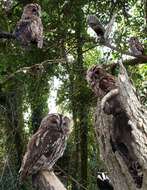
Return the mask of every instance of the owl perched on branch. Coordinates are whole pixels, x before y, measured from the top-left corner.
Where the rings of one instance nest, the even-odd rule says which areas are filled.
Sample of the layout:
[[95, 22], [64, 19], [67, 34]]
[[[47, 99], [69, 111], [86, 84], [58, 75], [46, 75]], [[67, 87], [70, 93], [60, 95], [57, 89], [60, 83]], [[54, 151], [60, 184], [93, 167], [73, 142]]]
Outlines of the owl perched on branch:
[[42, 48], [43, 44], [43, 27], [42, 22], [40, 16], [41, 12], [41, 8], [40, 5], [36, 4], [27, 4], [24, 8], [23, 13], [19, 22], [17, 23], [16, 28], [14, 32], [15, 37], [16, 37], [24, 47], [27, 46], [31, 43], [37, 43], [37, 47], [40, 48]]
[[95, 15], [89, 15], [87, 18], [87, 22], [90, 27], [94, 30], [99, 38], [100, 38], [101, 42], [106, 42], [104, 41], [108, 40], [110, 34], [112, 30], [113, 25], [115, 20], [115, 14], [114, 14], [111, 19], [106, 28], [107, 29], [105, 29], [99, 20]]
[[144, 47], [143, 46], [139, 41], [137, 37], [132, 37], [129, 39], [129, 43], [130, 49], [133, 54], [138, 56], [139, 55], [143, 55], [144, 53]]
[[53, 166], [56, 162], [63, 154], [66, 147], [66, 142], [70, 132], [69, 125], [70, 121], [69, 118], [60, 114], [48, 114], [42, 121], [38, 130], [32, 137], [29, 142], [27, 148], [27, 150], [23, 158], [22, 164], [19, 172], [20, 176], [20, 182], [24, 181], [27, 176], [35, 174], [39, 171], [42, 170], [51, 170]]
[[10, 13], [9, 12], [11, 9], [13, 5], [13, 0], [2, 0], [2, 6], [6, 12], [6, 13]]
[[103, 26], [95, 15], [89, 15], [87, 18], [87, 22], [90, 27], [96, 32], [97, 36], [104, 37], [105, 31], [104, 27]]

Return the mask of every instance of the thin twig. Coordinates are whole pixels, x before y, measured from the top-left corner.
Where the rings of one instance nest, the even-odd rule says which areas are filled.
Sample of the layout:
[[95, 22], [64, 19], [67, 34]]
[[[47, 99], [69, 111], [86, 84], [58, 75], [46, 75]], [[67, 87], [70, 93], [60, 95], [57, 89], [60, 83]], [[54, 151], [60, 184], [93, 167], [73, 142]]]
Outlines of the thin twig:
[[9, 39], [15, 39], [16, 38], [14, 34], [12, 33], [1, 31], [0, 32], [0, 38]]
[[138, 58], [146, 59], [147, 62], [147, 56], [145, 55], [134, 55], [133, 53], [126, 51], [128, 52], [125, 52], [118, 48], [114, 46], [109, 43], [104, 43], [103, 45], [107, 47], [120, 53], [123, 54], [127, 55]]
[[0, 82], [1, 85], [4, 84], [11, 79], [17, 75], [17, 74], [22, 73], [26, 74], [27, 73], [32, 69], [35, 68], [39, 68], [40, 69], [45, 68], [43, 67], [50, 64], [59, 63], [66, 63], [65, 59], [55, 59], [51, 60], [46, 60], [38, 64], [35, 64], [29, 67], [24, 67], [19, 69], [13, 73], [6, 77], [6, 79], [4, 81]]
[[5, 169], [7, 165], [7, 157], [4, 161], [4, 165], [2, 171], [2, 173], [0, 179], [0, 183], [1, 185], [2, 181]]
[[98, 46], [101, 46], [102, 45], [106, 47], [110, 48], [110, 49], [122, 54], [123, 55], [128, 55], [134, 57], [134, 59], [130, 59], [124, 60], [123, 64], [125, 65], [129, 65], [134, 66], [134, 65], [147, 63], [147, 55], [135, 55], [132, 53], [128, 51], [124, 51], [115, 46], [111, 45], [109, 42], [105, 42], [101, 44], [96, 43], [93, 38], [89, 38], [84, 40], [86, 42], [93, 42], [95, 45], [94, 46], [87, 49], [82, 52], [84, 53]]
[[63, 173], [67, 176], [74, 182], [79, 186], [86, 190], [89, 190], [81, 184], [74, 178], [66, 172], [59, 166], [56, 165], [57, 168]]

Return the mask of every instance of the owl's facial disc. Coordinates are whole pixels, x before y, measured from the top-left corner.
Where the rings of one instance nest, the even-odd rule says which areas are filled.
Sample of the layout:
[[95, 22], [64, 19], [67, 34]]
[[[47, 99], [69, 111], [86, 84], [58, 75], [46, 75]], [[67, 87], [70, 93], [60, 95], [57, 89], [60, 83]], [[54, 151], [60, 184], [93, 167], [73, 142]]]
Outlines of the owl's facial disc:
[[72, 131], [70, 126], [70, 122], [71, 122], [69, 118], [65, 116], [63, 116], [62, 123], [61, 128], [62, 126], [62, 130], [65, 135], [69, 135], [71, 132]]
[[61, 114], [57, 114], [59, 113], [55, 114], [49, 114], [51, 118], [52, 122], [52, 124], [58, 127], [58, 130], [66, 134], [69, 133], [70, 129], [69, 130], [70, 120], [68, 117], [64, 116]]
[[63, 126], [67, 125], [65, 126], [69, 127], [70, 123], [70, 119], [66, 116], [64, 116], [63, 119]]
[[40, 16], [40, 13], [38, 7], [34, 6], [32, 8], [32, 14], [36, 16]]

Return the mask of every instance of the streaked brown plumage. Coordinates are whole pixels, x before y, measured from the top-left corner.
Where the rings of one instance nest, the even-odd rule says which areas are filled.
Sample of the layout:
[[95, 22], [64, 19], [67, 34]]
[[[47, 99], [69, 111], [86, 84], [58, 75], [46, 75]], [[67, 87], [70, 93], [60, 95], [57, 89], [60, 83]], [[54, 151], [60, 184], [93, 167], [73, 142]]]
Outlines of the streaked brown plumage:
[[135, 55], [140, 55], [144, 54], [144, 47], [143, 46], [139, 41], [137, 37], [131, 37], [129, 40], [129, 44], [131, 52]]
[[16, 28], [14, 32], [14, 34], [16, 37], [16, 39], [18, 39], [22, 45], [23, 46], [28, 46], [31, 42], [36, 43], [38, 48], [42, 48], [43, 44], [43, 27], [42, 22], [40, 16], [41, 12], [41, 8], [40, 5], [36, 4], [27, 4], [24, 8], [23, 13], [19, 22], [17, 23]]
[[109, 74], [103, 69], [98, 65], [91, 67], [87, 72], [87, 80], [93, 90], [97, 96], [103, 96], [111, 90], [117, 88], [116, 85], [115, 80], [113, 76]]
[[99, 21], [97, 17], [94, 15], [89, 15], [87, 18], [87, 22], [90, 27], [96, 32], [97, 36], [105, 37], [104, 36], [105, 30], [103, 26]]
[[70, 130], [69, 129], [69, 125], [70, 121], [69, 118], [60, 114], [48, 114], [42, 121], [38, 130], [32, 137], [29, 142], [27, 148], [27, 150], [23, 158], [22, 164], [19, 172], [20, 174], [20, 182], [24, 181], [29, 175], [31, 175], [35, 174], [39, 171], [44, 169], [49, 170], [51, 170], [56, 161], [62, 156], [66, 147], [66, 142], [69, 135]]
[[3, 7], [4, 9], [8, 15], [8, 13], [9, 13], [13, 6], [13, 0], [1, 0], [2, 5], [2, 9]]

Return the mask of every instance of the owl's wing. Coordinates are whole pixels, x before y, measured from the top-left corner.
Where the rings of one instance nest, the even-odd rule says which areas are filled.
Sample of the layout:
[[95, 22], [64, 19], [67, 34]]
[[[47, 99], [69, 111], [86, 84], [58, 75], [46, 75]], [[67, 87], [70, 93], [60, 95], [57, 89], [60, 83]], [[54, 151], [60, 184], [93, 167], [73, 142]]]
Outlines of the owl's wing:
[[49, 126], [48, 130], [46, 127], [48, 126], [41, 126], [36, 134], [34, 134], [28, 144], [27, 151], [24, 156], [21, 168], [20, 169], [20, 180], [23, 181], [24, 179], [25, 178], [32, 173], [33, 168], [38, 160], [40, 159], [42, 155], [46, 154], [48, 148], [48, 154], [50, 154], [51, 155], [54, 150], [56, 142], [58, 142], [58, 141], [62, 136], [61, 132], [58, 131], [55, 127]]
[[95, 15], [89, 15], [87, 19], [88, 25], [95, 31], [98, 36], [101, 35], [103, 36], [105, 32], [105, 30], [103, 26]]
[[27, 45], [29, 41], [30, 43], [32, 39], [32, 35], [31, 32], [32, 34], [31, 27], [31, 20], [20, 20], [17, 24], [15, 29], [14, 34], [16, 36], [16, 40], [17, 38], [22, 44], [23, 45]]
[[42, 48], [43, 44], [43, 27], [41, 19], [38, 17], [36, 18], [33, 20], [32, 20], [31, 24], [30, 28], [31, 26], [32, 40], [36, 42], [37, 42], [37, 44], [38, 48]]
[[142, 44], [138, 41], [136, 44], [136, 48], [137, 48], [139, 52], [140, 50], [143, 54], [144, 51], [144, 48]]

